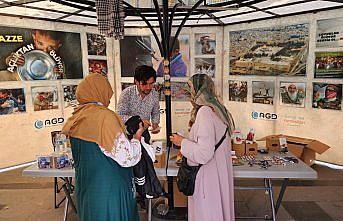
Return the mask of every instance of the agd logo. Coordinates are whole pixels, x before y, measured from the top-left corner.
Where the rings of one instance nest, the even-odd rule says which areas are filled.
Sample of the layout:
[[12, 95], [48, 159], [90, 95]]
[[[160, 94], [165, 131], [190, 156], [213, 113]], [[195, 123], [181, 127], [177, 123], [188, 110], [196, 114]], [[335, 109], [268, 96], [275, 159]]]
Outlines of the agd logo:
[[49, 119], [42, 121], [44, 120], [36, 120], [34, 124], [35, 128], [38, 129], [43, 129], [41, 128], [46, 127], [58, 125], [63, 123], [64, 122], [64, 118], [62, 117], [58, 117], [60, 118], [55, 118]]
[[277, 120], [278, 117], [276, 113], [263, 112], [259, 112], [253, 111], [251, 114], [252, 118], [255, 119], [273, 120]]

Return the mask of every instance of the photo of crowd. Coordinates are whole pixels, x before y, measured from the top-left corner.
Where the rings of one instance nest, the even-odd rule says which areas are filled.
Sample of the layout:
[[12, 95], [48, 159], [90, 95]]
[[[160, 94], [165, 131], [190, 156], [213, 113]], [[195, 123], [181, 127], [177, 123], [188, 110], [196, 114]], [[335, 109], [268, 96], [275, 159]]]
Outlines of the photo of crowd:
[[243, 102], [247, 102], [247, 96], [248, 90], [247, 81], [239, 81], [229, 80], [229, 100], [232, 101]]
[[0, 115], [6, 115], [23, 112], [26, 112], [25, 96], [24, 91], [21, 87], [17, 89], [0, 89]]
[[47, 87], [41, 86], [37, 86], [39, 87], [32, 87], [32, 96], [34, 108], [34, 111], [39, 111], [46, 110], [57, 109], [59, 108], [58, 101], [58, 92], [57, 87], [53, 86]]
[[106, 40], [104, 36], [96, 34], [88, 33], [87, 34], [87, 41], [88, 55], [95, 55], [106, 56]]
[[275, 88], [275, 84], [274, 82], [264, 81], [253, 81], [252, 83], [252, 87], [253, 103], [255, 103], [268, 104], [273, 105], [274, 101], [273, 103]]
[[343, 78], [343, 51], [339, 52], [316, 52], [315, 55], [315, 78]]
[[342, 96], [342, 84], [337, 84], [317, 83], [313, 83], [313, 99], [312, 106], [313, 108], [324, 109], [341, 110]]
[[66, 108], [71, 107], [75, 108], [77, 105], [76, 95], [76, 91], [77, 85], [65, 85], [63, 86], [64, 100], [64, 107]]
[[195, 74], [205, 74], [213, 78], [215, 77], [215, 58], [195, 58]]
[[301, 107], [305, 107], [306, 86], [306, 84], [305, 83], [285, 82], [281, 82], [280, 85], [280, 105], [288, 106]]

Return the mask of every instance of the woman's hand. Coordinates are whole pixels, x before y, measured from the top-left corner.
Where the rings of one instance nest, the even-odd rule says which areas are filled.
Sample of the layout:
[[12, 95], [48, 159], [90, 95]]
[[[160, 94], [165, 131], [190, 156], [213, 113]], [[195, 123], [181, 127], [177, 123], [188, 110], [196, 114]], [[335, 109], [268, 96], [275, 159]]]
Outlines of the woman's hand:
[[181, 146], [182, 141], [184, 138], [184, 137], [177, 134], [174, 134], [170, 136], [170, 139], [173, 144], [177, 146]]
[[145, 129], [143, 126], [143, 125], [142, 121], [139, 125], [139, 129], [137, 131], [134, 136], [134, 138], [140, 141], [141, 139], [141, 137]]

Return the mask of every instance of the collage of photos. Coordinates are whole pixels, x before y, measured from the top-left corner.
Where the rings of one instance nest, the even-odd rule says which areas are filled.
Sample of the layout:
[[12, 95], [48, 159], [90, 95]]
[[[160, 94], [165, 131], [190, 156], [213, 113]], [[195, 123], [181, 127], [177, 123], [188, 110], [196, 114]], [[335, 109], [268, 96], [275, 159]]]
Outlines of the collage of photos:
[[216, 34], [214, 33], [209, 33], [205, 34], [201, 33], [202, 34], [195, 34], [195, 54], [194, 58], [195, 68], [194, 73], [197, 74], [206, 74], [214, 79], [215, 75], [216, 63], [215, 64], [216, 48]]
[[65, 32], [46, 30], [11, 27], [6, 27], [0, 26], [0, 36], [20, 36], [23, 41], [17, 42], [0, 42], [0, 81], [23, 81], [46, 80], [71, 79], [83, 79], [81, 44], [80, 34], [78, 33]]
[[317, 83], [313, 83], [313, 99], [312, 106], [313, 108], [324, 109], [341, 110], [342, 96], [342, 84], [337, 84]]
[[[190, 61], [190, 42], [189, 35], [179, 35], [175, 42], [174, 46], [171, 53], [170, 68], [170, 76], [173, 77], [188, 77], [189, 75], [189, 69], [188, 69]], [[157, 76], [159, 77], [163, 77], [163, 68], [162, 61], [163, 59], [161, 55], [156, 42], [154, 38], [152, 42], [152, 47], [154, 50], [154, 56], [152, 57], [152, 61], [154, 69], [157, 71]], [[172, 40], [173, 42], [175, 38], [172, 36], [170, 40], [170, 45]]]
[[26, 107], [24, 89], [20, 88], [16, 89], [6, 89], [0, 88], [0, 115], [6, 115], [18, 113], [26, 112]]
[[305, 107], [306, 86], [306, 84], [305, 83], [285, 82], [281, 82], [280, 85], [280, 105], [296, 107]]
[[33, 87], [31, 88], [32, 100], [34, 107], [34, 111], [39, 111], [46, 110], [57, 109], [59, 108], [59, 104], [58, 91], [56, 86], [36, 86], [38, 87]]
[[343, 79], [343, 50], [340, 52], [316, 52], [315, 55], [315, 78], [339, 78]]
[[253, 81], [252, 84], [252, 89], [253, 103], [267, 104], [272, 105], [274, 104], [275, 84], [274, 82], [270, 81]]
[[239, 81], [229, 80], [229, 100], [232, 101], [243, 102], [247, 102], [247, 98], [248, 88], [247, 81]]
[[[88, 33], [87, 34], [87, 42], [88, 56], [92, 56], [94, 55], [99, 56], [95, 59], [88, 57], [88, 72], [89, 74], [96, 73], [106, 76], [108, 75], [108, 70], [106, 52], [106, 38], [103, 36], [98, 34]], [[101, 57], [103, 58], [98, 58]]]
[[296, 25], [280, 26], [247, 30], [231, 31], [229, 34], [230, 40], [229, 53], [230, 59], [229, 63], [230, 69], [230, 75], [245, 75], [268, 76], [306, 76], [306, 61], [308, 56], [309, 34], [309, 24], [294, 24]]
[[76, 91], [77, 85], [63, 85], [62, 88], [63, 88], [64, 104], [64, 108], [70, 108], [68, 107], [76, 108], [77, 106]]

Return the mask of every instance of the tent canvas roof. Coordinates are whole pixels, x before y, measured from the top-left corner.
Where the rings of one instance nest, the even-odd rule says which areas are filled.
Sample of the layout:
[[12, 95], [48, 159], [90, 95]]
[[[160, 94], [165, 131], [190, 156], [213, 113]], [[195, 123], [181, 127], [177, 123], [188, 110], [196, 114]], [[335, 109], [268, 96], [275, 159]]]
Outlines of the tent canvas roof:
[[[227, 25], [260, 20], [300, 14], [334, 9], [343, 8], [343, 0], [328, 0], [324, 1], [320, 0], [247, 0], [240, 1], [236, 0], [227, 0], [226, 2], [233, 2], [224, 6], [211, 8], [205, 6], [200, 10], [196, 11], [195, 15], [190, 16], [185, 25], [188, 26], [214, 25]], [[7, 16], [11, 16], [27, 18], [34, 18], [42, 20], [47, 20], [57, 22], [63, 22], [86, 25], [97, 25], [96, 14], [94, 4], [94, 0], [54, 0], [50, 1], [44, 0], [0, 0], [0, 15]], [[138, 6], [144, 9], [143, 14], [146, 16], [153, 26], [158, 26], [158, 23], [155, 12], [151, 10], [152, 0], [128, 0], [126, 1], [134, 6]], [[125, 22], [125, 26], [129, 27], [136, 26], [145, 26], [145, 24], [138, 15], [127, 9]], [[181, 23], [184, 13], [185, 12], [179, 11], [175, 14], [173, 24], [177, 25]], [[215, 3], [219, 0], [210, 0]], [[242, 4], [237, 4], [238, 1]]]

